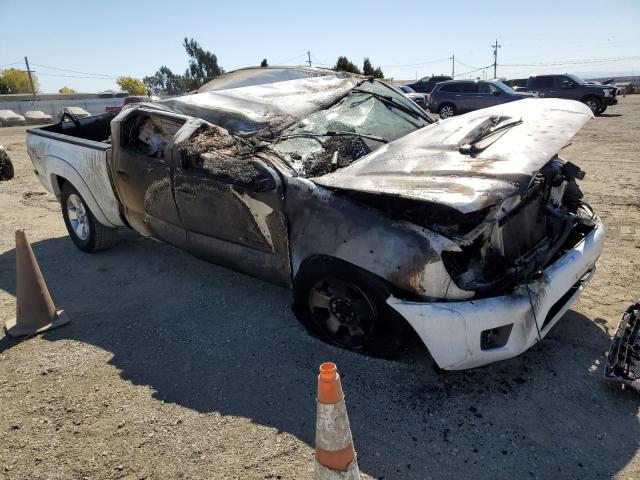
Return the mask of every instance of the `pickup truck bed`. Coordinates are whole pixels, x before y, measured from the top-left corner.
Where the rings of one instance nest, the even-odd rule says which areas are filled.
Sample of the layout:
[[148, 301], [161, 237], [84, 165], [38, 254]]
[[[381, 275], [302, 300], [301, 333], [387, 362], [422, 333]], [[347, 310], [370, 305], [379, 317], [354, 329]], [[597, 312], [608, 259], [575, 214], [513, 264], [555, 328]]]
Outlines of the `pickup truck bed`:
[[29, 129], [27, 137], [27, 149], [32, 159], [37, 176], [45, 188], [55, 194], [60, 199], [61, 179], [66, 179], [72, 183], [85, 200], [99, 222], [104, 225], [113, 227], [124, 226], [119, 211], [119, 204], [114, 194], [108, 166], [111, 151], [110, 124], [115, 115], [110, 112], [101, 115], [64, 122], [45, 127]]

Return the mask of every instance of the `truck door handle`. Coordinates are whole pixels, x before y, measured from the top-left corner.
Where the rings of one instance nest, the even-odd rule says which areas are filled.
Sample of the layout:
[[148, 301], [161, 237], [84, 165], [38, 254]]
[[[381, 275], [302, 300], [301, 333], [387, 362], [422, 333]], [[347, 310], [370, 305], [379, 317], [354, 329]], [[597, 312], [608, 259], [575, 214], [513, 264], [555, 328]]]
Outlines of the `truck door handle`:
[[117, 170], [118, 175], [124, 178], [129, 178], [129, 176], [126, 172], [121, 170]]

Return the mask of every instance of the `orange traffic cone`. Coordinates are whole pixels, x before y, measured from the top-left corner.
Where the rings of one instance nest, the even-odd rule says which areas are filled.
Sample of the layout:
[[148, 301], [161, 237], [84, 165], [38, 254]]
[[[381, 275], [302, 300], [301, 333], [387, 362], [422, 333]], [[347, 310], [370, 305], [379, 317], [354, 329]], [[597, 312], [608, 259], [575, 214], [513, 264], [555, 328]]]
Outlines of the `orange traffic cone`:
[[316, 447], [315, 480], [360, 480], [360, 476], [342, 389], [339, 375], [335, 363], [323, 363], [320, 367], [318, 379], [316, 435]]
[[25, 233], [21, 230], [16, 230], [16, 274], [17, 278], [16, 293], [16, 319], [7, 321], [5, 327], [8, 335], [14, 337], [34, 335], [69, 323], [69, 318], [62, 310], [57, 311], [49, 293], [45, 282], [31, 247], [26, 238]]

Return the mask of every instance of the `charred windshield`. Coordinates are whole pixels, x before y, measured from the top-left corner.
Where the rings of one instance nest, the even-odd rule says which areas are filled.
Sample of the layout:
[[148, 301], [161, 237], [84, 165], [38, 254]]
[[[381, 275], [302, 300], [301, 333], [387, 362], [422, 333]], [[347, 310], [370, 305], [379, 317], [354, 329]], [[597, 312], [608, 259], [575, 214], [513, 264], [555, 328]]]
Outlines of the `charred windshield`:
[[303, 176], [308, 177], [320, 176], [346, 166], [388, 142], [392, 141], [425, 126], [431, 122], [428, 116], [395, 90], [378, 81], [367, 82], [360, 85], [341, 100], [329, 108], [314, 113], [285, 130], [270, 146], [275, 153], [284, 158]]

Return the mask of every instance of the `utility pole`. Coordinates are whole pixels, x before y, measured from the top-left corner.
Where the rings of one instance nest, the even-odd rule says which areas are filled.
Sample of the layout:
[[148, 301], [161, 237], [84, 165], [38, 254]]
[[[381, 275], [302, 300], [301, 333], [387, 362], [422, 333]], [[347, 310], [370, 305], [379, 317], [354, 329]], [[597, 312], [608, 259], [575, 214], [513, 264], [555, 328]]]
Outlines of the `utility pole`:
[[25, 55], [24, 60], [25, 58], [26, 69], [28, 74], [34, 100], [36, 98], [36, 94], [32, 77], [31, 73], [32, 73], [30, 69], [27, 57]]
[[307, 62], [311, 68], [312, 64], [312, 63], [310, 55], [310, 51], [308, 51], [307, 54], [308, 54], [308, 58]]
[[493, 49], [494, 63], [493, 62], [494, 74], [494, 78], [497, 78], [497, 50], [502, 46], [498, 44], [498, 40], [496, 39], [495, 45], [490, 45]]
[[451, 77], [454, 78], [455, 78], [455, 54], [451, 54], [453, 55], [449, 58], [452, 60], [452, 70]]

